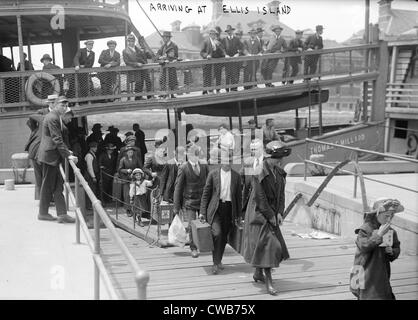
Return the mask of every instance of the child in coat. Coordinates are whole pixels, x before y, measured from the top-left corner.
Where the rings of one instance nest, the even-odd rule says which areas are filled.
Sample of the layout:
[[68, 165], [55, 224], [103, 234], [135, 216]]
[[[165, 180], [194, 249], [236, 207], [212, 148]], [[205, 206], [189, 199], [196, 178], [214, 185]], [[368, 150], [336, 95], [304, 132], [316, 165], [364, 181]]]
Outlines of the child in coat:
[[133, 170], [131, 177], [132, 177], [132, 181], [130, 184], [130, 189], [129, 193], [131, 206], [133, 204], [133, 210], [137, 217], [138, 223], [142, 228], [144, 225], [141, 219], [144, 211], [146, 211], [149, 207], [147, 195], [148, 188], [151, 188], [154, 184], [154, 178], [150, 177], [152, 176], [139, 168]]
[[394, 214], [405, 210], [399, 201], [394, 199], [383, 198], [376, 201], [371, 212], [366, 212], [364, 216], [364, 224], [359, 228], [355, 230], [357, 237], [356, 241], [357, 249], [355, 255], [354, 264], [350, 276], [350, 291], [360, 300], [395, 300], [390, 283], [390, 278], [391, 272], [390, 263], [397, 259], [400, 253], [400, 243], [396, 231], [389, 227]]

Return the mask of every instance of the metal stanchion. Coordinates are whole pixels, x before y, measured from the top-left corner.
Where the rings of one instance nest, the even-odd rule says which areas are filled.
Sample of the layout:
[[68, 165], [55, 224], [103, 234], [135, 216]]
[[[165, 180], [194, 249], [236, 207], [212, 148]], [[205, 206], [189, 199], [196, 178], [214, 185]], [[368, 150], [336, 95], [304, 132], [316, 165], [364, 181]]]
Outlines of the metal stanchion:
[[[80, 208], [79, 201], [79, 194], [80, 190], [79, 179], [76, 173], [75, 176], [75, 193], [76, 207], [79, 208]], [[78, 215], [77, 213], [75, 217], [76, 219], [76, 225], [75, 223], [76, 229], [76, 243], [79, 244], [80, 244], [80, 220]]]
[[[100, 255], [100, 219], [95, 207], [96, 203], [95, 203], [91, 206], [93, 206], [94, 218], [94, 235], [95, 233], [94, 242], [94, 253]], [[100, 275], [99, 270], [96, 263], [95, 262], [94, 275], [94, 299], [99, 301], [100, 297]]]

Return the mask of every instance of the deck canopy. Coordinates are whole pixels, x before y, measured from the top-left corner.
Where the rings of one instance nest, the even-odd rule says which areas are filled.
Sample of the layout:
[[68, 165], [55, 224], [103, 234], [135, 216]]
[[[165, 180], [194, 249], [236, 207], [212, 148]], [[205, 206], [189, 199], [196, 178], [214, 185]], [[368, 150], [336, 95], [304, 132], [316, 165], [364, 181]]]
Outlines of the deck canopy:
[[[18, 46], [18, 35], [17, 16], [21, 15], [22, 25], [22, 33], [24, 44], [45, 44], [53, 42], [61, 42], [63, 33], [69, 30], [79, 29], [79, 40], [93, 39], [120, 36], [125, 36], [125, 20], [131, 26], [131, 22], [126, 7], [117, 1], [112, 4], [88, 0], [75, 0], [70, 1], [54, 0], [5, 0], [0, 2], [0, 47]], [[65, 30], [54, 30], [51, 26], [51, 19], [57, 15], [56, 7], [65, 9], [62, 11], [65, 21]]]

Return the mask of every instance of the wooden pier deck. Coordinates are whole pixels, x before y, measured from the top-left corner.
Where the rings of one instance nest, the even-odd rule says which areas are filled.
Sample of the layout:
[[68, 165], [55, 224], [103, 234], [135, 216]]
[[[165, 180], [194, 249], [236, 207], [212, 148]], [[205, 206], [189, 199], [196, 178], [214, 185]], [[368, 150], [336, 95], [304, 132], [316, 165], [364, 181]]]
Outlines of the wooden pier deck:
[[[212, 258], [210, 253], [203, 253], [196, 259], [192, 258], [188, 247], [161, 247], [147, 242], [123, 230], [118, 229], [123, 239], [140, 265], [149, 272], [150, 276], [147, 292], [147, 299], [171, 300], [242, 299], [256, 300], [261, 299], [355, 299], [349, 290], [349, 273], [353, 262], [355, 247], [353, 239], [341, 238], [323, 240], [303, 239], [295, 233], [308, 233], [312, 230], [286, 221], [282, 229], [291, 257], [273, 272], [274, 287], [280, 292], [277, 296], [271, 296], [265, 293], [265, 285], [252, 281], [253, 268], [227, 244], [223, 260], [225, 268], [219, 275], [211, 275]], [[101, 244], [104, 262], [111, 276], [114, 285], [122, 299], [136, 299], [136, 288], [132, 272], [124, 259], [112, 243], [106, 230], [101, 230]], [[417, 256], [400, 255], [402, 256], [392, 264], [392, 286], [397, 299], [418, 299], [418, 261]]]

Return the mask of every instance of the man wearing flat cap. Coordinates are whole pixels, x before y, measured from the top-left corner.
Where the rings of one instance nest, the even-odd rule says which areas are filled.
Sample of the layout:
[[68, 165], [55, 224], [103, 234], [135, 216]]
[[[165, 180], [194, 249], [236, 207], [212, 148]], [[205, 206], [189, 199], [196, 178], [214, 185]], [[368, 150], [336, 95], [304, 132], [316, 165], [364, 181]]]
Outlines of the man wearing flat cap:
[[[41, 220], [51, 221], [56, 220], [60, 223], [74, 223], [75, 219], [67, 215], [65, 200], [63, 194], [63, 180], [60, 173], [59, 168], [60, 163], [66, 158], [72, 160], [76, 163], [78, 159], [74, 157], [64, 142], [62, 130], [63, 130], [63, 123], [61, 116], [68, 111], [68, 100], [64, 97], [60, 97], [56, 99], [54, 109], [46, 115], [42, 124], [41, 135], [41, 140], [37, 155], [37, 159], [42, 165], [42, 181], [40, 191], [40, 199], [38, 219]], [[53, 196], [54, 197], [58, 219], [49, 214], [48, 209]]]
[[[83, 68], [92, 68], [94, 64], [95, 58], [95, 52], [91, 49], [93, 49], [94, 41], [92, 40], [88, 40], [84, 42], [86, 48], [80, 48], [75, 55], [73, 61], [73, 65], [76, 71]], [[93, 92], [93, 84], [90, 77], [88, 73], [80, 73], [78, 75], [79, 91], [79, 95], [83, 97], [87, 96]], [[74, 96], [74, 89], [70, 87], [70, 91]]]
[[[120, 66], [120, 53], [115, 50], [116, 46], [116, 41], [110, 39], [107, 43], [108, 49], [102, 51], [98, 61], [101, 67], [107, 70], [106, 72], [102, 72], [98, 74], [101, 83], [102, 93], [104, 95], [113, 95], [113, 87], [116, 81], [116, 73], [109, 70], [112, 68]], [[106, 100], [112, 100], [111, 98]]]
[[[142, 93], [145, 86], [147, 92], [151, 92], [151, 81], [149, 71], [140, 68], [148, 63], [147, 59], [151, 59], [152, 57], [151, 53], [147, 51], [144, 47], [140, 47], [135, 45], [136, 40], [134, 35], [130, 34], [127, 38], [127, 46], [122, 53], [123, 59], [126, 65], [135, 68], [139, 68], [139, 70], [132, 71], [128, 72], [128, 82], [130, 85], [133, 81], [135, 84], [134, 93]], [[139, 100], [143, 98], [142, 96], [137, 96], [134, 100]], [[152, 98], [152, 96], [148, 96], [148, 98]]]
[[[307, 51], [311, 51], [324, 49], [323, 48], [323, 38], [322, 40], [323, 26], [321, 25], [317, 25], [316, 28], [316, 33], [308, 37], [305, 42], [305, 47]], [[315, 74], [317, 70], [317, 66], [320, 55], [316, 54], [314, 55], [309, 55], [305, 56], [304, 74], [307, 75]], [[310, 78], [306, 78], [306, 80], [310, 80]]]
[[[160, 87], [162, 91], [171, 90], [175, 90], [178, 88], [178, 84], [177, 73], [176, 68], [164, 66], [168, 63], [178, 61], [178, 46], [171, 40], [172, 36], [170, 31], [164, 31], [162, 35], [163, 40], [163, 44], [157, 53], [157, 58], [162, 66], [162, 69], [160, 77]], [[168, 75], [168, 89], [167, 86], [167, 73]], [[173, 98], [175, 97], [172, 93], [171, 97]], [[168, 96], [167, 94], [163, 96]]]
[[[300, 55], [295, 57], [291, 57], [285, 58], [283, 73], [283, 78], [290, 77], [294, 77], [298, 74], [299, 70], [299, 65], [302, 61]], [[287, 50], [289, 52], [300, 53], [303, 51], [304, 45], [302, 40], [303, 31], [297, 30], [295, 33], [295, 38], [290, 41]], [[295, 80], [290, 80], [286, 82], [290, 84]], [[291, 67], [291, 72], [289, 71]], [[285, 82], [283, 80], [283, 85]]]
[[[263, 51], [262, 44], [260, 40], [257, 36], [257, 30], [252, 28], [249, 32], [250, 38], [244, 41], [244, 55], [249, 56], [261, 55]], [[259, 60], [252, 61], [247, 61], [244, 71], [244, 82], [257, 82], [256, 74], [259, 66]], [[248, 85], [244, 88], [249, 89], [257, 86], [255, 85]]]
[[[287, 44], [285, 40], [281, 35], [283, 29], [280, 25], [275, 25], [271, 27], [274, 34], [270, 39], [265, 53], [278, 53], [286, 51], [287, 47]], [[267, 59], [263, 61], [262, 72], [264, 80], [271, 80], [274, 72], [280, 59], [276, 58], [271, 59]], [[274, 85], [270, 83], [266, 83], [266, 87], [273, 87]]]
[[[221, 58], [225, 57], [225, 51], [222, 43], [217, 39], [218, 31], [212, 28], [209, 32], [209, 37], [204, 40], [200, 54], [203, 59], [214, 59]], [[203, 75], [204, 87], [211, 87], [213, 77], [215, 77], [215, 82], [216, 86], [221, 86], [222, 68], [222, 64], [208, 64], [203, 66]], [[202, 94], [207, 94], [209, 90], [204, 90]], [[217, 88], [217, 92], [221, 91]]]
[[[239, 57], [241, 51], [243, 53], [243, 45], [239, 39], [234, 35], [234, 28], [229, 24], [225, 30], [227, 36], [222, 39], [223, 46], [225, 50], [225, 57], [228, 58]], [[226, 85], [236, 85], [239, 81], [240, 63], [234, 62], [230, 62], [225, 64], [225, 77]], [[237, 91], [237, 86], [230, 88], [225, 88], [228, 93], [230, 90]]]

